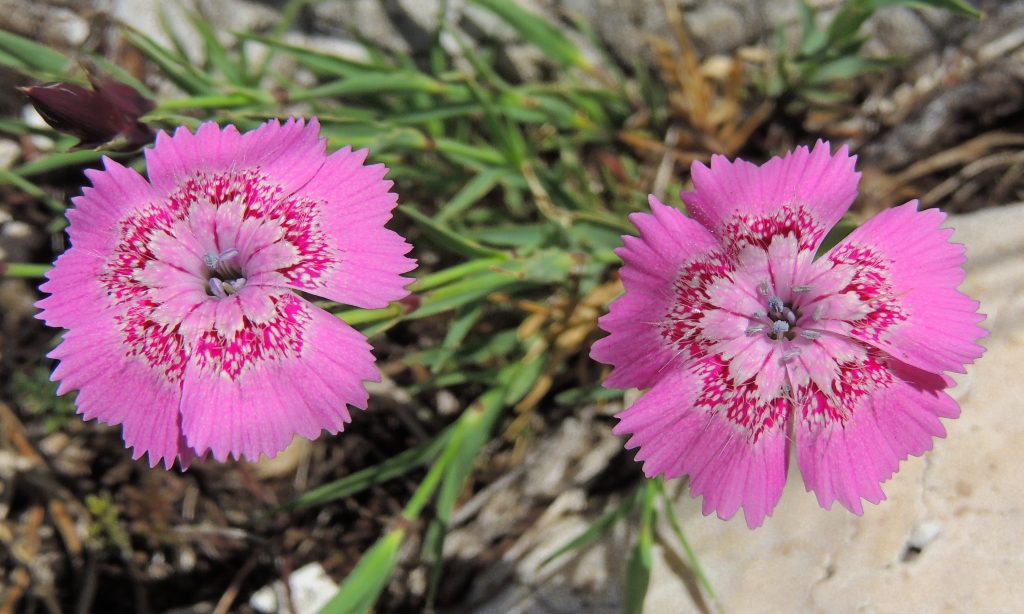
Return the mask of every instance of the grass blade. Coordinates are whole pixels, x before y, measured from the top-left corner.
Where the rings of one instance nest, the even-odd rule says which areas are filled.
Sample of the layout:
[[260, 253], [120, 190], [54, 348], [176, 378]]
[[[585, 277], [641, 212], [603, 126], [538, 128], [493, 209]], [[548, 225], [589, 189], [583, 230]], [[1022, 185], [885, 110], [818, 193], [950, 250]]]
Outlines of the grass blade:
[[402, 205], [398, 209], [410, 218], [423, 230], [427, 237], [439, 247], [445, 248], [452, 252], [471, 258], [504, 256], [503, 252], [482, 245], [455, 232], [423, 214], [413, 207], [408, 205]]
[[644, 601], [648, 590], [652, 564], [652, 553], [655, 515], [654, 500], [657, 490], [657, 482], [653, 480], [645, 480], [643, 487], [643, 495], [641, 507], [641, 519], [638, 539], [631, 552], [627, 562], [624, 611], [627, 614], [642, 614]]
[[[61, 75], [66, 72], [71, 64], [70, 58], [44, 45], [12, 33], [0, 30], [0, 62], [18, 70], [26, 70], [31, 73], [42, 72], [52, 76]], [[13, 63], [11, 59], [15, 60], [20, 65]]]
[[597, 540], [610, 530], [616, 523], [626, 517], [634, 508], [640, 500], [643, 486], [641, 485], [636, 488], [619, 506], [601, 516], [584, 531], [544, 559], [541, 563], [541, 568], [567, 553], [583, 548]]
[[557, 27], [538, 15], [522, 8], [516, 2], [508, 0], [470, 0], [470, 3], [493, 13], [518, 32], [525, 41], [535, 45], [550, 58], [561, 64], [587, 68], [588, 64], [578, 47]]
[[450, 437], [450, 430], [446, 430], [429, 443], [407, 450], [375, 466], [367, 468], [307, 492], [293, 500], [279, 507], [278, 511], [304, 508], [319, 505], [356, 494], [376, 485], [398, 477], [423, 465], [438, 454]]
[[319, 614], [354, 614], [368, 611], [374, 604], [390, 578], [397, 559], [398, 553], [406, 535], [404, 529], [393, 529], [380, 538], [362, 557], [354, 570], [348, 575], [336, 594], [321, 610]]
[[694, 550], [682, 530], [662, 479], [658, 478], [658, 489], [663, 502], [664, 512], [668, 519], [673, 532], [676, 538], [686, 555], [691, 568], [701, 586], [709, 597], [714, 601], [716, 597], [713, 588], [700, 563]]

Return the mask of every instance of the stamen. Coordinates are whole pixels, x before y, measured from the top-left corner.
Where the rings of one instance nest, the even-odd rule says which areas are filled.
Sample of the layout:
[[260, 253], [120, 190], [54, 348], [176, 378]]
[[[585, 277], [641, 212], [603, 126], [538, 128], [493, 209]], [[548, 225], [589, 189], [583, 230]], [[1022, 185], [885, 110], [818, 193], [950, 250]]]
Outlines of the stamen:
[[767, 313], [759, 310], [753, 313], [752, 316], [753, 319], [763, 319], [767, 318]]
[[781, 314], [784, 308], [784, 304], [781, 298], [777, 296], [771, 296], [768, 301], [769, 309], [769, 314], [775, 313], [777, 314]]
[[790, 326], [788, 322], [782, 320], [778, 320], [773, 322], [772, 327], [772, 332], [777, 336], [782, 335], [790, 331]]
[[227, 294], [225, 290], [225, 284], [219, 278], [211, 277], [208, 282], [209, 289], [213, 296], [220, 298], [226, 298]]
[[223, 289], [227, 295], [232, 295], [238, 293], [245, 286], [246, 282], [246, 278], [240, 278], [233, 281], [223, 283]]
[[797, 293], [804, 293], [809, 292], [812, 288], [808, 285], [799, 285], [792, 287], [792, 292]]
[[766, 326], [763, 324], [753, 324], [746, 329], [746, 335], [752, 335], [758, 333], [765, 330]]
[[825, 310], [825, 303], [819, 303], [816, 307], [812, 315], [812, 319], [817, 322], [821, 320]]
[[801, 330], [800, 335], [805, 338], [811, 340], [815, 340], [821, 338], [821, 333], [817, 331], [812, 330], [808, 330], [804, 329], [806, 330]]
[[229, 248], [218, 254], [212, 252], [203, 256], [204, 264], [212, 270], [216, 270], [226, 263], [228, 261], [236, 257], [240, 252], [235, 248]]
[[801, 349], [795, 347], [786, 350], [783, 352], [782, 359], [783, 362], [789, 362], [801, 354]]
[[763, 280], [758, 286], [758, 290], [760, 294], [764, 296], [769, 296], [770, 292], [769, 284], [767, 280]]

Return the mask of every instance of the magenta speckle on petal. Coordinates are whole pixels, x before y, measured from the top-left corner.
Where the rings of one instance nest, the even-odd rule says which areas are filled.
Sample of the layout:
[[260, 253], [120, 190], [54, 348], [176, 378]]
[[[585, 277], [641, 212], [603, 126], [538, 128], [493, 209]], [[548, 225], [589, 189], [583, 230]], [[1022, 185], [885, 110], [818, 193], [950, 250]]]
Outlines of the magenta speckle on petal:
[[945, 391], [950, 381], [944, 372], [959, 371], [982, 354], [979, 306], [956, 289], [963, 276], [963, 247], [948, 242], [950, 232], [939, 227], [944, 216], [933, 211], [918, 212], [914, 202], [882, 212], [825, 254], [816, 256], [822, 239], [853, 202], [859, 177], [845, 148], [834, 154], [821, 141], [811, 150], [801, 148], [760, 167], [715, 156], [710, 167], [693, 165], [694, 191], [682, 194], [692, 218], [652, 200], [652, 213], [632, 216], [641, 236], [625, 238], [622, 275], [626, 292], [600, 321], [608, 336], [596, 343], [591, 356], [614, 367], [606, 385], [652, 389], [621, 415], [615, 432], [628, 435], [647, 476], [690, 476], [692, 493], [704, 497], [703, 511], [728, 519], [742, 508], [749, 526], [758, 527], [780, 499], [792, 445], [807, 487], [827, 509], [836, 500], [854, 513], [862, 513], [862, 500], [876, 503], [885, 498], [880, 486], [908, 455], [924, 453], [944, 430], [938, 418], [958, 416], [956, 405]]
[[[69, 214], [72, 247], [59, 259], [42, 289], [51, 295], [40, 302], [42, 320], [68, 330], [63, 343], [50, 355], [61, 360], [53, 378], [61, 380], [60, 392], [79, 389], [78, 408], [84, 416], [123, 426], [125, 441], [154, 465], [211, 454], [216, 458], [274, 456], [297, 434], [314, 438], [323, 430], [338, 432], [350, 418], [346, 405], [366, 408], [365, 381], [380, 379], [365, 337], [298, 295], [297, 290], [356, 305], [385, 303], [406, 297], [404, 273], [414, 268], [407, 243], [384, 226], [397, 200], [379, 166], [364, 166], [365, 152], [340, 151], [326, 156], [317, 123], [292, 120], [283, 125], [273, 121], [248, 134], [206, 123], [194, 134], [180, 128], [172, 137], [162, 133], [147, 157], [149, 180], [107, 159], [105, 171], [90, 173], [94, 187], [86, 189]], [[373, 267], [366, 266], [362, 253], [373, 256]], [[338, 191], [345, 184], [359, 190]]]

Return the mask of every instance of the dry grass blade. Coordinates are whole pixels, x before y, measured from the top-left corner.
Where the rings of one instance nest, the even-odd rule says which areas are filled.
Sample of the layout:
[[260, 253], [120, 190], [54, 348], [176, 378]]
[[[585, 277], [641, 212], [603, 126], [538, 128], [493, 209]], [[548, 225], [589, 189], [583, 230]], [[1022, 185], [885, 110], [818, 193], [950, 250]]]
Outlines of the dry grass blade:
[[938, 171], [961, 165], [966, 165], [983, 157], [995, 148], [1024, 146], [1024, 134], [997, 131], [985, 133], [956, 146], [933, 155], [912, 165], [897, 175], [894, 179], [895, 185], [900, 186]]

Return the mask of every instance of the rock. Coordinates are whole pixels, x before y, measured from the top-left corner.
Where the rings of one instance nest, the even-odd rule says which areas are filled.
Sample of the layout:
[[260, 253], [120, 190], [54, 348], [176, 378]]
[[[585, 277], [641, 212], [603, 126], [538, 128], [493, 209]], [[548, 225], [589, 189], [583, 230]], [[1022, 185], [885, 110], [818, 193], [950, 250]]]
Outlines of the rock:
[[16, 142], [9, 139], [0, 139], [0, 169], [9, 170], [22, 154], [21, 146]]
[[[312, 563], [295, 570], [289, 577], [289, 590], [295, 612], [318, 612], [337, 592], [338, 586], [326, 573], [319, 563]], [[253, 593], [249, 601], [249, 606], [262, 614], [271, 614], [289, 612], [288, 601], [283, 582], [278, 581]]]

